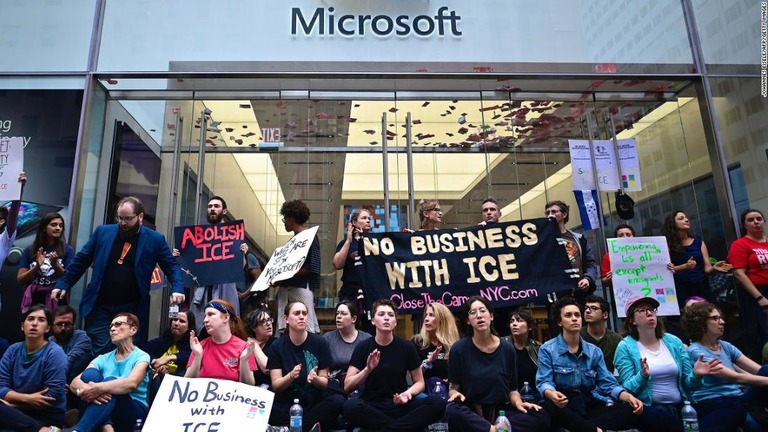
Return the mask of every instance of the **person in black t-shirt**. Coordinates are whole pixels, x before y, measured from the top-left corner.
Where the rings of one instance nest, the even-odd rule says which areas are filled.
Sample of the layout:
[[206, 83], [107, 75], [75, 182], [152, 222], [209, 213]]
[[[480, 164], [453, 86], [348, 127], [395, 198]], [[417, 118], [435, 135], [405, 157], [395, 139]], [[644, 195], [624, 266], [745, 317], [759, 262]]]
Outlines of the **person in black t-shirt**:
[[300, 302], [294, 301], [285, 306], [284, 314], [287, 330], [281, 337], [272, 344], [268, 354], [267, 364], [275, 397], [269, 421], [270, 425], [288, 426], [289, 420], [289, 411], [294, 399], [298, 399], [304, 411], [303, 430], [308, 432], [317, 423], [321, 424], [322, 429], [331, 429], [340, 415], [344, 398], [340, 395], [329, 395], [326, 390], [329, 382], [328, 374], [332, 356], [324, 337], [308, 332], [308, 307]]
[[[442, 418], [445, 411], [445, 401], [439, 397], [435, 396], [416, 398], [425, 388], [419, 357], [412, 343], [394, 336], [393, 332], [397, 324], [396, 307], [390, 299], [380, 299], [373, 303], [373, 323], [376, 329], [375, 337], [366, 340], [357, 345], [353, 353], [344, 386], [346, 392], [351, 393], [365, 383], [361, 398], [346, 400], [343, 409], [343, 415], [352, 426], [383, 431], [413, 431], [420, 430]], [[406, 381], [406, 373], [410, 373], [413, 384], [409, 387]]]
[[448, 360], [451, 347], [460, 337], [455, 318], [449, 309], [442, 304], [433, 302], [424, 309], [424, 318], [420, 333], [414, 336], [412, 340], [420, 358], [425, 383], [429, 384], [431, 378], [438, 378], [447, 382], [448, 374]]

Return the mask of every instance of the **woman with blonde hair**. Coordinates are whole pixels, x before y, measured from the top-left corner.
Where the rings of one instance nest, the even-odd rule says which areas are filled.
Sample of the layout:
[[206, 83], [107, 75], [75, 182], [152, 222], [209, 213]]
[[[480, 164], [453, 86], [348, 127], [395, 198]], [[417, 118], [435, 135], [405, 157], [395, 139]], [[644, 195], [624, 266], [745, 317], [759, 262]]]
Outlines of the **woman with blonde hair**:
[[422, 361], [421, 365], [425, 382], [429, 382], [431, 378], [436, 377], [446, 381], [448, 377], [448, 358], [451, 347], [460, 337], [454, 316], [448, 308], [440, 303], [432, 302], [426, 306], [420, 333], [414, 336], [412, 340]]
[[435, 230], [440, 228], [438, 226], [442, 221], [443, 212], [438, 201], [436, 200], [426, 200], [422, 199], [418, 204], [417, 208], [420, 221], [420, 230]]

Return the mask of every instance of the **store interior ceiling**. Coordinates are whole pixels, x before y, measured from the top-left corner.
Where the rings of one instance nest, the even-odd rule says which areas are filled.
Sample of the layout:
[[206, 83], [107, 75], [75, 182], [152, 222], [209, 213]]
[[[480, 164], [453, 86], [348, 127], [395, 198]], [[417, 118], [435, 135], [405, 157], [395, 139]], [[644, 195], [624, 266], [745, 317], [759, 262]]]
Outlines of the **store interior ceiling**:
[[[497, 198], [510, 220], [525, 201], [543, 193], [546, 186], [571, 179], [568, 139], [587, 139], [590, 125], [593, 137], [608, 138], [612, 127], [618, 139], [629, 138], [691, 100], [678, 95], [692, 83], [682, 80], [504, 80], [460, 81], [400, 80], [394, 93], [392, 84], [368, 79], [365, 90], [337, 90], [341, 88], [356, 88], [356, 84], [327, 81], [264, 81], [191, 79], [174, 81], [173, 89], [191, 91], [197, 108], [211, 110], [206, 119], [206, 152], [232, 152], [256, 197], [276, 228], [280, 227], [279, 206], [288, 199], [304, 199], [312, 211], [311, 225], [320, 225], [321, 232], [334, 239], [340, 231], [339, 222], [343, 205], [384, 204], [382, 143], [387, 140], [390, 204], [408, 206], [408, 177], [406, 155], [406, 117], [410, 115], [415, 200], [436, 198], [442, 204], [444, 227], [474, 226], [480, 219], [481, 200], [490, 194]], [[162, 125], [148, 125], [147, 130], [157, 131], [157, 141], [165, 148], [174, 141], [172, 101], [166, 101]], [[198, 111], [191, 137], [198, 137], [202, 120]], [[259, 94], [251, 98], [227, 98], [240, 94]], [[199, 137], [184, 145], [199, 147]], [[587, 124], [586, 112], [594, 114], [592, 123]], [[248, 87], [249, 92], [236, 91]]]

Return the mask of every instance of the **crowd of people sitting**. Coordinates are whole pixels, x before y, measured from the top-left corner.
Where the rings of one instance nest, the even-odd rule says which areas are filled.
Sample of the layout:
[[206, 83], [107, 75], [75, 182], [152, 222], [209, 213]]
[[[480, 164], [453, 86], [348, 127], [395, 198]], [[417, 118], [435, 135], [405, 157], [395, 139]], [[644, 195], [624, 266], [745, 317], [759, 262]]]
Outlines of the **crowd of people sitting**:
[[[439, 302], [425, 307], [422, 327], [410, 341], [395, 336], [397, 309], [390, 299], [375, 300], [372, 309], [373, 335], [358, 329], [360, 318], [356, 305], [343, 301], [336, 306], [336, 329], [321, 336], [308, 331], [308, 306], [294, 300], [282, 311], [287, 327], [280, 337], [273, 335], [274, 321], [268, 310], [255, 309], [242, 321], [227, 301], [215, 299], [205, 305], [204, 328], [208, 336], [200, 341], [194, 330], [194, 313], [180, 312], [163, 336], [136, 347], [133, 341], [141, 323], [132, 313], [117, 313], [110, 322], [110, 340], [116, 349], [93, 358], [87, 344], [77, 341], [72, 324], [74, 312], [67, 306], [60, 306], [54, 314], [42, 304], [32, 305], [22, 316], [23, 341], [10, 346], [0, 364], [0, 430], [58, 431], [64, 423], [68, 405], [77, 407], [79, 414], [68, 431], [131, 430], [137, 419], [145, 419], [164, 375], [225, 379], [265, 387], [276, 394], [268, 422], [274, 426], [288, 426], [290, 404], [298, 398], [304, 409], [304, 431], [319, 423], [324, 430], [371, 430], [420, 431], [439, 421], [455, 431], [494, 431], [501, 412], [515, 431], [548, 431], [563, 428], [574, 432], [636, 429], [654, 431], [683, 431], [681, 408], [688, 401], [697, 411], [701, 431], [765, 431], [768, 402], [768, 366], [760, 366], [723, 338], [724, 322], [719, 307], [703, 299], [686, 306], [681, 320], [686, 337], [685, 341], [665, 331], [664, 319], [657, 315], [658, 301], [649, 296], [629, 300], [619, 342], [613, 349], [602, 349], [583, 338], [585, 313], [602, 316], [603, 299], [590, 295], [584, 307], [573, 297], [559, 298], [549, 309], [558, 328], [557, 335], [542, 344], [534, 338], [536, 323], [527, 309], [514, 310], [508, 318], [509, 338], [496, 335], [494, 307], [480, 296], [469, 298], [461, 312], [454, 314]], [[521, 394], [523, 386], [535, 389], [533, 396]], [[56, 327], [70, 330], [65, 336]]]

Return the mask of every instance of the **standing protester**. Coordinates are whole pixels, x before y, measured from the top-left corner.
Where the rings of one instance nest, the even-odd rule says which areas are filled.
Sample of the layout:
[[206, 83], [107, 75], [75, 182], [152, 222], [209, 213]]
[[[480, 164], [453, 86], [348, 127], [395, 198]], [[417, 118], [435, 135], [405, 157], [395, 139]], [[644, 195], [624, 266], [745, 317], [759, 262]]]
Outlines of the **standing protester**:
[[74, 249], [66, 243], [64, 218], [58, 213], [47, 213], [40, 222], [33, 243], [25, 248], [20, 259], [17, 280], [19, 284], [26, 285], [21, 306], [21, 313], [25, 312], [34, 304], [42, 304], [54, 311], [58, 304], [50, 295], [58, 279], [65, 273], [65, 269], [71, 264], [75, 255]]
[[356, 303], [358, 299], [363, 293], [360, 274], [357, 266], [362, 265], [362, 257], [358, 248], [358, 244], [361, 234], [371, 231], [371, 216], [368, 210], [362, 209], [356, 209], [351, 213], [349, 223], [347, 226], [347, 236], [337, 245], [336, 252], [333, 258], [333, 265], [336, 270], [343, 270], [341, 278], [342, 285], [338, 293], [339, 301], [345, 300]]
[[[93, 343], [94, 355], [110, 351], [110, 325], [112, 317], [121, 311], [138, 315], [140, 321], [149, 322], [149, 296], [152, 274], [156, 265], [160, 267], [171, 284], [170, 303], [175, 304], [183, 303], [185, 298], [181, 271], [162, 234], [143, 226], [144, 210], [142, 202], [137, 197], [126, 197], [118, 201], [116, 223], [98, 226], [86, 244], [76, 255], [72, 263], [56, 284], [51, 296], [60, 301], [88, 269], [92, 268], [91, 280], [84, 292], [80, 304], [80, 315], [85, 319], [85, 330]], [[147, 340], [147, 330], [145, 325], [138, 335], [139, 341]]]
[[749, 209], [741, 213], [742, 237], [732, 243], [728, 256], [728, 261], [733, 267], [733, 273], [741, 288], [738, 292], [740, 318], [750, 352], [751, 358], [758, 358], [757, 354], [768, 341], [768, 315], [766, 311], [768, 307], [768, 255], [768, 238], [764, 232], [765, 219], [761, 210]]
[[4, 263], [6, 258], [16, 239], [18, 217], [21, 204], [21, 199], [27, 178], [23, 170], [19, 175], [18, 180], [21, 184], [21, 188], [20, 199], [12, 201], [10, 209], [4, 207], [0, 207], [0, 268]]
[[[294, 302], [302, 302], [308, 309], [308, 332], [313, 333], [320, 333], [320, 328], [315, 311], [314, 300], [314, 293], [320, 286], [321, 259], [319, 241], [315, 236], [302, 266], [294, 276], [289, 279], [273, 283], [279, 288], [277, 293], [278, 311], [284, 310], [287, 305]], [[308, 228], [306, 224], [310, 216], [310, 210], [304, 202], [299, 200], [284, 202], [280, 211], [286, 232], [298, 234]], [[285, 315], [278, 315], [278, 330], [282, 331], [286, 328]]]
[[439, 229], [439, 224], [442, 223], [443, 210], [440, 207], [438, 200], [421, 200], [418, 204], [417, 208], [420, 221], [420, 230], [435, 230]]
[[598, 266], [593, 254], [593, 252], [586, 238], [581, 234], [568, 230], [565, 226], [569, 219], [569, 208], [563, 201], [550, 201], [545, 206], [545, 216], [556, 221], [558, 225], [561, 239], [565, 242], [565, 248], [570, 262], [574, 270], [578, 271], [579, 277], [577, 285], [570, 294], [578, 301], [580, 305], [584, 304], [587, 296], [595, 292], [596, 288], [596, 282], [598, 275]]
[[[240, 297], [239, 299], [236, 283], [231, 283], [217, 284], [194, 288], [191, 297], [190, 311], [195, 315], [195, 319], [197, 326], [196, 330], [201, 336], [204, 335], [203, 328], [203, 322], [205, 318], [205, 305], [213, 299], [219, 299], [224, 300], [233, 305], [234, 311], [236, 315], [240, 316]], [[219, 224], [224, 221], [225, 215], [228, 213], [226, 201], [217, 195], [209, 199], [207, 207], [207, 220], [209, 224], [214, 225]], [[180, 256], [180, 250], [173, 248], [173, 255], [177, 257]]]
[[499, 223], [502, 213], [499, 207], [499, 203], [495, 198], [491, 197], [486, 197], [482, 202], [482, 221], [478, 224], [484, 226], [490, 224]]

